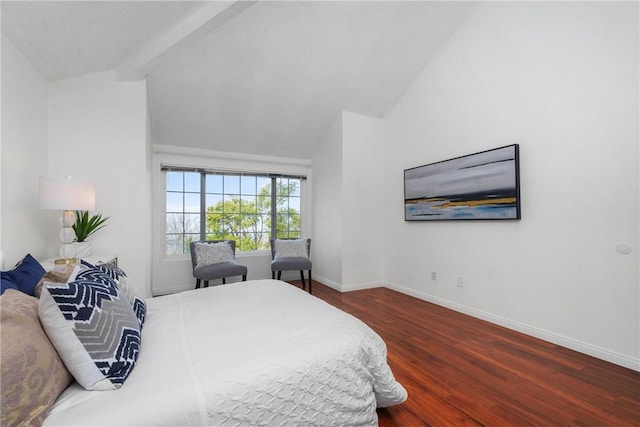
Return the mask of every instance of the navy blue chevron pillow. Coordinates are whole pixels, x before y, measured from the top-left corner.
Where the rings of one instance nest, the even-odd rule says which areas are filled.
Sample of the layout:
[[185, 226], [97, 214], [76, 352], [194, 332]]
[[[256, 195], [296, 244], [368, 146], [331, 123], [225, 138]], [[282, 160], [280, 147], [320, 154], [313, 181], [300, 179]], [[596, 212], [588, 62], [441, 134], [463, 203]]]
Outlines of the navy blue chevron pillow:
[[39, 305], [39, 317], [49, 338], [63, 361], [78, 383], [88, 390], [113, 390], [121, 387], [134, 368], [140, 348], [141, 340], [139, 323], [127, 298], [120, 291], [111, 278], [106, 279], [95, 274], [89, 274], [93, 277], [76, 278], [73, 282], [64, 284], [47, 282], [43, 288]]
[[134, 300], [132, 307], [136, 316], [138, 320], [140, 329], [142, 329], [146, 316], [146, 304], [144, 301], [137, 297], [135, 297]]
[[121, 277], [127, 277], [126, 273], [122, 269], [117, 267], [110, 264], [104, 264], [94, 265], [84, 260], [81, 260], [81, 265], [88, 268], [92, 268], [97, 269], [101, 272], [107, 275], [111, 278], [117, 281]]
[[105, 275], [114, 281], [122, 293], [124, 293], [128, 299], [135, 313], [139, 323], [140, 329], [142, 329], [146, 315], [146, 302], [136, 294], [133, 287], [126, 274], [123, 269], [109, 265], [93, 265], [83, 260], [81, 262], [81, 272], [77, 275], [83, 278], [82, 274], [91, 275], [103, 281], [106, 280], [101, 274]]
[[115, 278], [111, 277], [100, 269], [94, 266], [91, 267], [85, 266], [78, 272], [75, 278], [76, 281], [88, 281], [102, 284], [110, 286], [117, 288], [117, 284]]

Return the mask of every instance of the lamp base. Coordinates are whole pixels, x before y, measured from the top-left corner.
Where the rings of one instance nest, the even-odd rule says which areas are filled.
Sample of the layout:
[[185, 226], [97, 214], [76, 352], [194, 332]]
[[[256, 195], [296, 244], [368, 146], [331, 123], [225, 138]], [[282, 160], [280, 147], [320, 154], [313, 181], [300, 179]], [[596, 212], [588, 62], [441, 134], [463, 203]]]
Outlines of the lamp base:
[[80, 260], [79, 258], [72, 258], [64, 259], [66, 258], [62, 258], [54, 260], [54, 264], [57, 265], [62, 265], [77, 264], [81, 261]]

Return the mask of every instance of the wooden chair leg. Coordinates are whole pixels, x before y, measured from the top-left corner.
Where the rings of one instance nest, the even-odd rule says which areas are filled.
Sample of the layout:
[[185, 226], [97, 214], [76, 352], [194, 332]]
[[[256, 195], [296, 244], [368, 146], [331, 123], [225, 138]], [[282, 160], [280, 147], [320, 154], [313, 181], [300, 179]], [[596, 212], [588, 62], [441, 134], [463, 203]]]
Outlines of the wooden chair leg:
[[222, 280], [222, 284], [226, 284], [226, 280], [223, 276]]
[[195, 288], [198, 289], [200, 287], [201, 283], [201, 279], [197, 278], [196, 279], [196, 284]]
[[300, 274], [302, 285], [302, 286], [303, 291], [306, 287], [304, 275], [304, 271], [302, 270], [300, 270]]
[[247, 275], [246, 274], [242, 276], [242, 281], [246, 281], [247, 279]]
[[209, 286], [209, 282], [208, 280], [204, 280], [204, 287], [208, 287]]
[[272, 279], [275, 279], [275, 271], [272, 270]]
[[281, 275], [282, 271], [278, 271], [277, 274], [277, 279], [280, 280], [281, 280]]
[[311, 270], [309, 270], [309, 292], [311, 295], [312, 291], [312, 285]]

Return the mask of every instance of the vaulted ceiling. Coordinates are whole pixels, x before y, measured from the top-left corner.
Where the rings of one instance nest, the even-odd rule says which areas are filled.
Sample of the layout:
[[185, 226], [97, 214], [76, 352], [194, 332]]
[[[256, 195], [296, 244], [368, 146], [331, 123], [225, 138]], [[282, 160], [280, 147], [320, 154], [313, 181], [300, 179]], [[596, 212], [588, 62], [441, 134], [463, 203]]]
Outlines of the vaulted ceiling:
[[2, 31], [45, 78], [51, 81], [114, 69], [118, 78], [124, 80], [147, 79], [153, 139], [157, 143], [215, 150], [305, 158], [309, 157], [342, 110], [379, 117], [394, 105], [464, 18], [472, 5], [465, 2], [397, 1], [371, 2], [277, 1], [201, 2], [179, 1], [2, 1]]

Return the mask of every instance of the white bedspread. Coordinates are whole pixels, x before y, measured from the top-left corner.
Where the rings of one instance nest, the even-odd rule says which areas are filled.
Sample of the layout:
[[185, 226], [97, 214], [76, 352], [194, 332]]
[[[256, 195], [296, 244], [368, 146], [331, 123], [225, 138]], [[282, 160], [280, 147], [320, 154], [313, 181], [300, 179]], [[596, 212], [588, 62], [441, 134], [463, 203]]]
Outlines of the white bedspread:
[[121, 389], [113, 391], [84, 391], [75, 383], [58, 400], [44, 424], [65, 426], [116, 425], [182, 426], [193, 425], [229, 426], [322, 426], [377, 425], [376, 406], [383, 407], [403, 402], [408, 394], [395, 380], [386, 362], [386, 346], [379, 336], [361, 321], [290, 285], [272, 280], [257, 280], [195, 290], [148, 300], [147, 318], [142, 335], [142, 348], [136, 367]]

